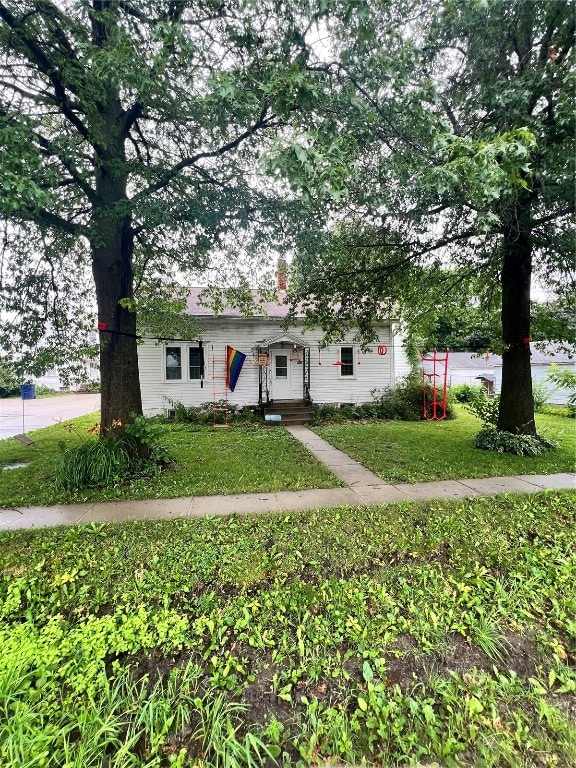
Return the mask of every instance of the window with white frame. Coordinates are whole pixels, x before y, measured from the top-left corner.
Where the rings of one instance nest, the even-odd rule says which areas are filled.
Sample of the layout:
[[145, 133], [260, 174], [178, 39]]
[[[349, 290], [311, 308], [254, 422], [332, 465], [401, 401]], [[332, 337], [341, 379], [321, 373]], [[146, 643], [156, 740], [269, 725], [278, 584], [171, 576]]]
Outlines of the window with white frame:
[[182, 380], [182, 352], [181, 347], [166, 347], [165, 369], [166, 375], [166, 380]]
[[350, 346], [351, 347], [341, 347], [340, 354], [341, 365], [339, 368], [341, 377], [352, 377], [355, 375], [354, 366], [354, 348]]

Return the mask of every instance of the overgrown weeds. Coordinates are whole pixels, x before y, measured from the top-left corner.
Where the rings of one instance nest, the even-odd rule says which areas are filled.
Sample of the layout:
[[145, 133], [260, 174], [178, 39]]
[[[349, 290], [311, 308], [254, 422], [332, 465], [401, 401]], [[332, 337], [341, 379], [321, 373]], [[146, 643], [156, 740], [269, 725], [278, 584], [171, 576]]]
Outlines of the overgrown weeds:
[[306, 513], [87, 526], [0, 534], [0, 763], [8, 768], [36, 765], [52, 768], [238, 767], [280, 765], [289, 768], [341, 763], [392, 766], [432, 761], [448, 767], [572, 766], [576, 760], [576, 542], [573, 523], [574, 492], [323, 510]]

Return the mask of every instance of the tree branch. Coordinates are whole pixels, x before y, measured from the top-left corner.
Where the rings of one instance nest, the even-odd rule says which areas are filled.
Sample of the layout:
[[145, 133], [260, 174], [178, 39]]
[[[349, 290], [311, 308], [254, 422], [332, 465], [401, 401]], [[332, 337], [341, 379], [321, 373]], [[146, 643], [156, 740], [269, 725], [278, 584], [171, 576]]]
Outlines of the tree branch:
[[[4, 3], [0, 2], [0, 17], [10, 29], [23, 48], [22, 53], [29, 62], [37, 67], [49, 80], [53, 88], [55, 100], [63, 114], [85, 140], [90, 141], [89, 131], [73, 109], [61, 79], [57, 74], [57, 67], [54, 62], [49, 59], [38, 42], [36, 37], [27, 30], [22, 22], [15, 18]], [[19, 46], [9, 43], [10, 47], [17, 53]]]
[[59, 231], [76, 236], [84, 236], [88, 237], [88, 232], [86, 228], [80, 224], [76, 224], [64, 218], [45, 209], [41, 209], [31, 214], [30, 219], [39, 224], [44, 224]]
[[185, 169], [193, 166], [201, 160], [218, 157], [234, 150], [258, 131], [273, 126], [274, 116], [266, 117], [267, 108], [263, 108], [257, 120], [247, 129], [232, 140], [221, 146], [217, 149], [210, 151], [200, 152], [192, 156], [184, 158], [170, 169], [161, 175], [158, 181], [143, 190], [134, 197], [132, 201], [137, 202], [150, 195], [164, 188]]
[[52, 157], [56, 157], [70, 174], [74, 181], [84, 193], [91, 203], [97, 203], [99, 198], [95, 191], [81, 176], [71, 163], [64, 158], [62, 153], [59, 153], [54, 150], [51, 142], [39, 133], [35, 134], [41, 147], [45, 150], [46, 154]]

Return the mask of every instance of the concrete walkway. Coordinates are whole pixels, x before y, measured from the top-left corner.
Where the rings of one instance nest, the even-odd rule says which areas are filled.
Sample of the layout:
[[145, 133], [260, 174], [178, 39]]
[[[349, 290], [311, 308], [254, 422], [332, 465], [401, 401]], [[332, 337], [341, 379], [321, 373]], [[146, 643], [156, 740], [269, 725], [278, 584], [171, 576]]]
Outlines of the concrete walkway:
[[494, 495], [504, 493], [532, 493], [548, 489], [576, 489], [576, 473], [565, 473], [550, 475], [528, 475], [393, 485], [389, 484], [303, 426], [286, 427], [290, 433], [301, 442], [338, 477], [347, 484], [346, 488], [321, 489], [166, 499], [121, 501], [7, 509], [0, 509], [0, 530], [8, 530], [96, 522], [114, 522], [138, 519], [160, 519], [237, 514], [294, 511], [346, 505], [353, 506], [444, 498], [457, 498]]

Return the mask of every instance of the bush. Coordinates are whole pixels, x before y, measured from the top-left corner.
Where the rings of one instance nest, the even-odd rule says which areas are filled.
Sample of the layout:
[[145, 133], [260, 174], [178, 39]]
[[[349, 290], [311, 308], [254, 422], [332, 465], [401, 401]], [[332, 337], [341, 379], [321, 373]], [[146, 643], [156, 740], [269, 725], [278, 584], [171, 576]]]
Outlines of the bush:
[[36, 397], [47, 397], [59, 394], [57, 391], [50, 387], [38, 383], [35, 387]]
[[451, 387], [449, 391], [450, 395], [453, 400], [462, 404], [470, 404], [487, 392], [484, 386], [478, 385], [473, 385], [462, 383]]
[[[421, 377], [417, 374], [411, 374], [404, 379], [399, 381], [395, 388], [381, 391], [373, 390], [374, 403], [369, 406], [370, 411], [374, 413], [376, 418], [393, 420], [414, 421], [424, 420], [424, 395]], [[445, 417], [451, 419], [455, 417], [450, 395], [447, 400]], [[432, 399], [432, 390], [428, 385], [426, 395], [429, 405]], [[430, 405], [427, 410], [426, 417], [431, 418], [433, 412]], [[438, 415], [443, 416], [441, 405], [437, 410]]]
[[339, 410], [342, 418], [348, 420], [357, 420], [365, 417], [364, 411], [362, 406], [346, 405], [342, 405]]
[[79, 391], [90, 394], [95, 394], [100, 393], [101, 389], [101, 385], [100, 381], [96, 380], [88, 380], [90, 381], [83, 382], [80, 386]]
[[[174, 410], [174, 417], [170, 420], [180, 423], [201, 424], [212, 425], [214, 421], [214, 406], [222, 408], [227, 405], [228, 411], [228, 421], [235, 423], [252, 423], [262, 421], [254, 413], [252, 409], [248, 407], [242, 407], [220, 400], [215, 403], [211, 401], [205, 402], [198, 406], [186, 406], [181, 402], [167, 398], [171, 408]], [[217, 422], [223, 422], [225, 417], [224, 413], [217, 413]]]
[[126, 425], [124, 434], [119, 434], [116, 439], [122, 440], [126, 446], [130, 454], [140, 458], [144, 455], [147, 462], [154, 464], [166, 464], [171, 458], [167, 449], [161, 443], [161, 439], [167, 433], [167, 428], [158, 417], [152, 418], [131, 414], [132, 421]]
[[[358, 406], [343, 406], [339, 409], [335, 406], [325, 405], [314, 409], [313, 416], [314, 423], [328, 422], [337, 422], [345, 420], [374, 419], [412, 421], [418, 421], [423, 419], [423, 394], [421, 378], [417, 375], [411, 375], [405, 379], [400, 381], [394, 389], [372, 390], [373, 402]], [[447, 401], [446, 418], [453, 419], [455, 414], [451, 402]], [[427, 396], [431, 399], [431, 390]]]
[[9, 363], [4, 360], [0, 360], [0, 398], [6, 398], [20, 395], [20, 380], [13, 367]]
[[550, 381], [558, 387], [567, 389], [571, 392], [568, 398], [568, 415], [572, 417], [576, 417], [576, 371], [565, 368], [561, 368], [556, 364], [552, 364], [551, 369], [547, 376], [547, 381]]
[[510, 453], [522, 456], [538, 456], [543, 454], [547, 451], [556, 447], [554, 443], [539, 435], [534, 436], [515, 434], [506, 431], [498, 430], [492, 426], [485, 426], [476, 436], [474, 442], [475, 447], [486, 450], [495, 451], [501, 453]]
[[313, 423], [317, 424], [327, 422], [336, 422], [343, 421], [344, 417], [340, 408], [332, 405], [324, 405], [320, 406], [315, 406], [312, 413], [312, 417]]
[[541, 413], [551, 397], [551, 391], [544, 382], [533, 381], [532, 385], [534, 408], [535, 412]]
[[489, 397], [484, 387], [475, 395], [473, 399], [464, 405], [467, 410], [472, 413], [481, 420], [484, 426], [491, 426], [495, 427], [497, 425], [500, 401], [500, 396]]
[[86, 488], [110, 486], [133, 474], [133, 460], [122, 440], [108, 438], [86, 441], [72, 448], [64, 450], [56, 457], [53, 470], [54, 483], [57, 488], [64, 490], [78, 490]]

